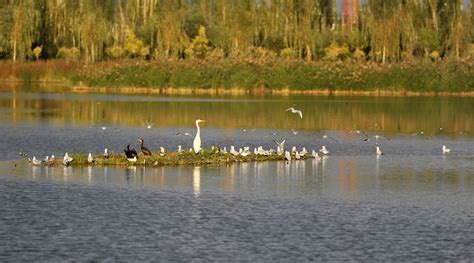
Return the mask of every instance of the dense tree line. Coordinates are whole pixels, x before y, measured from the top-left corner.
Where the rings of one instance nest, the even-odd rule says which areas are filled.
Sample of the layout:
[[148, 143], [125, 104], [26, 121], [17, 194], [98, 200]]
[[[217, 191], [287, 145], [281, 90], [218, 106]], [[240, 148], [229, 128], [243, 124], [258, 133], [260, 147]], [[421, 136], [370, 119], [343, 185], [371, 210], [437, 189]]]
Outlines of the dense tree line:
[[136, 57], [151, 59], [176, 58], [180, 59], [225, 58], [239, 58], [253, 56], [263, 60], [278, 57], [310, 61], [326, 59], [331, 60], [342, 60], [346, 59], [367, 60], [383, 63], [404, 61], [416, 58], [441, 59], [474, 57], [473, 41], [474, 37], [474, 8], [464, 6], [463, 0], [368, 0], [360, 7], [355, 20], [347, 23], [336, 9], [335, 0], [130, 0], [0, 0], [0, 58], [13, 60], [62, 58], [90, 62], [115, 58]]

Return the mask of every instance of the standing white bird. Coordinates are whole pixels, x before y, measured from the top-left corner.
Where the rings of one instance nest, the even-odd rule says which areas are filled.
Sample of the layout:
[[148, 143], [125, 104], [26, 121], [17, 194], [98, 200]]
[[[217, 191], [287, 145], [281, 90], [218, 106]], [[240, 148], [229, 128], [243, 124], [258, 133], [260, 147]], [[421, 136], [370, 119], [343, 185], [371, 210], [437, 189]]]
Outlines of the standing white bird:
[[299, 115], [301, 119], [303, 118], [302, 113], [302, 111], [300, 110], [298, 110], [292, 107], [289, 108], [284, 111], [291, 111], [291, 113], [294, 113]]
[[36, 166], [39, 165], [43, 164], [42, 163], [42, 161], [37, 159], [36, 158], [34, 155], [31, 161], [32, 164]]
[[230, 147], [230, 153], [235, 156], [238, 156], [240, 153], [234, 149], [236, 148], [232, 145]]
[[285, 158], [287, 161], [291, 161], [292, 157], [291, 159], [291, 155], [289, 151], [285, 151]]
[[296, 146], [293, 146], [291, 150], [291, 153], [294, 154], [298, 151], [297, 150]]
[[67, 152], [66, 152], [63, 158], [63, 165], [68, 166], [73, 160], [73, 158], [69, 156]]
[[197, 119], [195, 123], [196, 125], [197, 130], [193, 143], [193, 149], [196, 154], [200, 152], [201, 150], [201, 144], [200, 129], [199, 124], [200, 122], [204, 122], [204, 120], [198, 119]]
[[180, 153], [182, 152], [182, 146], [180, 145], [178, 145], [178, 149], [177, 152]]
[[301, 156], [297, 150], [295, 153], [294, 152], [295, 158], [296, 160], [300, 160], [301, 158]]
[[377, 156], [383, 155], [383, 153], [378, 145], [377, 147], [376, 145], [376, 152]]
[[445, 154], [449, 153], [451, 150], [452, 149], [447, 148], [444, 144], [442, 147], [442, 153]]
[[104, 150], [103, 157], [106, 159], [110, 158], [109, 157], [108, 149], [106, 147]]
[[95, 163], [94, 162], [94, 160], [91, 153], [89, 153], [87, 160], [89, 164]]
[[322, 159], [321, 158], [318, 153], [314, 150], [312, 150], [312, 154], [311, 155], [314, 159], [318, 160]]
[[165, 148], [164, 147], [160, 147], [160, 156], [165, 156], [166, 152], [165, 154]]
[[301, 152], [300, 153], [300, 154], [303, 158], [308, 152], [305, 147], [303, 147]]
[[326, 148], [326, 146], [322, 146], [320, 150], [318, 151], [320, 152], [324, 155], [328, 155], [329, 153], [329, 152]]

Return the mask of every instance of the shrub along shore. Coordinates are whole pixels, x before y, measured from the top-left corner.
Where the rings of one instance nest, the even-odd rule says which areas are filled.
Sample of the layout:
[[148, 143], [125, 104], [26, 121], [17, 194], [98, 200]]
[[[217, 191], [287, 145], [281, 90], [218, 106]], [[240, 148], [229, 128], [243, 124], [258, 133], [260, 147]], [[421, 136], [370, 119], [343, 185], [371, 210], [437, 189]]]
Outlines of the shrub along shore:
[[87, 65], [59, 60], [31, 62], [18, 64], [0, 63], [0, 80], [11, 82], [63, 82], [78, 92], [95, 91], [114, 91], [127, 93], [206, 94], [241, 94], [250, 93], [254, 94], [269, 93], [282, 95], [289, 94], [339, 95], [337, 94], [375, 95], [474, 95], [474, 63], [469, 61], [459, 62], [440, 61], [436, 62], [431, 61], [393, 64], [381, 64], [355, 61], [335, 62], [326, 61], [310, 62], [279, 60], [263, 63], [256, 61], [234, 61], [227, 58], [214, 61], [204, 60], [185, 61], [173, 60], [155, 61], [129, 60], [101, 62]]

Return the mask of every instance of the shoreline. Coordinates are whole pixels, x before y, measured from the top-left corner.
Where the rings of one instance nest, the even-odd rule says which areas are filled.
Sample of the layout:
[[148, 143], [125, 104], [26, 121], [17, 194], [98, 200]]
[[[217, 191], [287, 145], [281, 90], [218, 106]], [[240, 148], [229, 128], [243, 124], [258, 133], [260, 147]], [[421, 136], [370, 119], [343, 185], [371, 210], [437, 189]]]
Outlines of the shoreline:
[[172, 87], [129, 87], [125, 86], [121, 87], [99, 87], [83, 85], [73, 85], [67, 80], [59, 80], [50, 79], [27, 81], [19, 79], [0, 79], [0, 84], [13, 85], [21, 85], [32, 84], [41, 86], [46, 85], [65, 85], [61, 88], [76, 93], [104, 93], [127, 94], [151, 94], [155, 95], [159, 94], [166, 95], [206, 95], [219, 96], [223, 95], [240, 96], [249, 95], [262, 96], [266, 95], [285, 96], [298, 95], [321, 96], [357, 96], [380, 97], [470, 97], [474, 97], [474, 91], [456, 92], [448, 92], [444, 91], [438, 92], [432, 91], [422, 92], [402, 90], [355, 90], [321, 89], [291, 89], [287, 88], [281, 89], [255, 88], [248, 89], [242, 88], [190, 88], [184, 87], [180, 88]]
[[93, 87], [79, 85], [81, 86], [72, 86], [71, 91], [78, 93], [108, 93], [115, 92], [121, 94], [152, 94], [175, 95], [212, 95], [216, 96], [223, 95], [236, 95], [234, 96], [251, 95], [259, 96], [268, 95], [284, 96], [299, 95], [324, 96], [363, 96], [382, 97], [386, 96], [401, 97], [412, 97], [421, 96], [434, 97], [438, 96], [455, 97], [474, 97], [474, 91], [464, 92], [425, 92], [403, 91], [379, 90], [369, 91], [347, 90], [331, 90], [327, 89], [321, 90], [306, 90], [284, 89], [276, 90], [260, 88], [261, 89], [252, 89], [234, 88], [230, 89], [220, 88], [169, 88], [147, 87]]

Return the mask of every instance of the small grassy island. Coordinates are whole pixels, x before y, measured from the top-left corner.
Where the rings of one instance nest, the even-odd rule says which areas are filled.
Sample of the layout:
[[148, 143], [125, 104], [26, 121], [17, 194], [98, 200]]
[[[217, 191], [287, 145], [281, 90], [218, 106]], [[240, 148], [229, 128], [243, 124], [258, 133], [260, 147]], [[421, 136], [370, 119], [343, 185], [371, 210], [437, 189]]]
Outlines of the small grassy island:
[[[144, 155], [140, 154], [136, 162], [131, 162], [126, 158], [124, 154], [111, 154], [107, 159], [103, 155], [93, 156], [93, 162], [89, 163], [87, 154], [71, 154], [70, 157], [74, 160], [68, 165], [73, 166], [80, 166], [97, 165], [106, 166], [110, 165], [121, 166], [128, 166], [132, 165], [145, 166], [188, 165], [217, 164], [224, 164], [238, 162], [265, 161], [285, 160], [285, 154], [280, 155], [275, 153], [265, 155], [252, 153], [245, 156], [239, 154], [235, 154], [221, 152], [211, 149], [203, 149], [198, 155], [191, 151], [175, 152], [169, 152], [162, 156], [159, 152], [155, 152], [151, 155]], [[44, 162], [44, 165], [52, 166], [59, 165], [63, 165], [63, 160], [59, 158]], [[310, 158], [312, 157], [308, 154], [298, 157], [302, 160]], [[291, 159], [295, 159], [294, 154]]]

